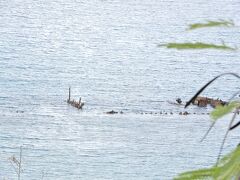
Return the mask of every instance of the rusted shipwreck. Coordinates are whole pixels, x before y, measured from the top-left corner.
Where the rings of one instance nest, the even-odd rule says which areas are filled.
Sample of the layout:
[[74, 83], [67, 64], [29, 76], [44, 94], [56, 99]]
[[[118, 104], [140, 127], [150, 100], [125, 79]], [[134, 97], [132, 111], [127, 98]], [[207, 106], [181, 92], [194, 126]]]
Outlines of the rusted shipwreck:
[[215, 99], [206, 97], [202, 97], [200, 96], [198, 97], [191, 103], [200, 107], [207, 107], [205, 106], [209, 105], [214, 108], [216, 108], [218, 106], [223, 106], [227, 104], [227, 102], [220, 99]]
[[[229, 102], [224, 101], [220, 99], [215, 99], [207, 97], [198, 96], [192, 103], [194, 105], [201, 107], [207, 107], [205, 106], [209, 105], [214, 108], [216, 108], [218, 106], [223, 106], [227, 104]], [[177, 98], [175, 102], [168, 101], [168, 103], [175, 105], [184, 105], [184, 104], [181, 99], [182, 98]]]
[[81, 96], [78, 101], [77, 101], [73, 99], [71, 101], [71, 88], [69, 88], [69, 96], [67, 100], [67, 103], [74, 107], [78, 109], [82, 109], [83, 105], [84, 107], [84, 102], [81, 101]]

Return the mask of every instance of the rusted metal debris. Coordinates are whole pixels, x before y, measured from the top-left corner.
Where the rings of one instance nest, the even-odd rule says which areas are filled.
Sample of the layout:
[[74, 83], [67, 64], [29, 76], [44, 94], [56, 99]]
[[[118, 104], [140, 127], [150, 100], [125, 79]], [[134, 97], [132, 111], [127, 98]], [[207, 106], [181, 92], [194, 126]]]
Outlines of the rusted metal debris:
[[73, 99], [71, 101], [71, 89], [69, 86], [69, 96], [67, 102], [69, 104], [78, 109], [82, 109], [83, 105], [84, 107], [84, 102], [81, 101], [81, 97], [80, 96], [79, 101], [77, 101]]
[[[227, 104], [227, 102], [220, 99], [216, 99], [205, 97], [199, 96], [191, 103], [194, 105], [201, 107], [207, 107], [205, 106], [209, 105], [214, 108], [216, 108], [218, 106], [223, 106]], [[181, 99], [179, 98], [177, 98], [175, 102], [168, 101], [168, 103], [175, 105], [184, 105]]]
[[106, 114], [119, 114], [117, 113], [122, 114], [124, 113], [122, 111], [118, 112], [113, 110], [106, 112]]
[[180, 112], [179, 115], [189, 115], [190, 113], [186, 111], [184, 112]]
[[227, 104], [227, 102], [220, 99], [216, 99], [205, 97], [198, 96], [194, 101], [192, 104], [196, 105], [200, 107], [206, 107], [208, 105], [212, 106], [214, 108], [218, 106], [223, 106]]

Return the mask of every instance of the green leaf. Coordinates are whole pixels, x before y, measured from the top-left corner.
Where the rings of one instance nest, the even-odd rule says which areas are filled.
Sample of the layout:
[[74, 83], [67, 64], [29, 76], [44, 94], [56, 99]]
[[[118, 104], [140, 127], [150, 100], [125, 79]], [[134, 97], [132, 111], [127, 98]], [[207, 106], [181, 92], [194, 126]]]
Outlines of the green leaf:
[[212, 168], [206, 169], [202, 169], [194, 171], [186, 172], [179, 175], [179, 176], [173, 179], [178, 180], [196, 180], [217, 179], [221, 180], [228, 179], [239, 179], [240, 177], [240, 146], [238, 146], [234, 151], [223, 158], [221, 160], [218, 166], [213, 166]]
[[223, 106], [218, 106], [212, 111], [210, 115], [213, 120], [216, 120], [233, 111], [233, 109], [234, 109], [240, 106], [240, 102], [233, 101], [235, 102], [231, 102], [227, 105]]
[[199, 42], [194, 42], [196, 43], [172, 43], [162, 44], [158, 45], [158, 47], [162, 47], [178, 49], [178, 50], [187, 49], [212, 49], [229, 50], [236, 50], [235, 48], [228, 46], [224, 44], [216, 45], [218, 44], [211, 44]]
[[200, 28], [213, 27], [222, 26], [229, 27], [234, 26], [234, 22], [232, 21], [222, 20], [218, 20], [220, 21], [208, 21], [205, 23], [200, 23], [190, 24], [189, 26], [189, 30], [192, 30]]

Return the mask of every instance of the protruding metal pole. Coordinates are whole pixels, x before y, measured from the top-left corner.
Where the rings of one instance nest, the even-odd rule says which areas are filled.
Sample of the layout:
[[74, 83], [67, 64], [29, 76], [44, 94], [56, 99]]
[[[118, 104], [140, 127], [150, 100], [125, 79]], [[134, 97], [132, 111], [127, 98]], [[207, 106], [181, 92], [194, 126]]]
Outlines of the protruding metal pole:
[[76, 108], [81, 109], [81, 97], [79, 98], [78, 107]]
[[69, 96], [68, 100], [70, 103], [71, 93], [71, 87], [69, 87]]
[[81, 103], [81, 96], [79, 99], [79, 106]]

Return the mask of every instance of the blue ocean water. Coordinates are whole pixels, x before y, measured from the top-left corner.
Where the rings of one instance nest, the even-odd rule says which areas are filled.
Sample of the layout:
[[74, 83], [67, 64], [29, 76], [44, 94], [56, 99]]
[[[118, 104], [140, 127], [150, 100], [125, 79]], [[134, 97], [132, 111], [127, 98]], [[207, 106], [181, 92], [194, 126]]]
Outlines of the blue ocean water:
[[[219, 122], [204, 143], [198, 143], [210, 124], [210, 117], [205, 112], [211, 110], [190, 107], [189, 112], [197, 112], [188, 116], [178, 116], [179, 111], [186, 111], [181, 107], [176, 107], [168, 103], [180, 96], [185, 102], [203, 85], [214, 76], [224, 72], [240, 72], [239, 51], [200, 50], [196, 51], [191, 50], [181, 51], [156, 46], [170, 42], [201, 42], [221, 44], [222, 41], [231, 46], [239, 46], [240, 34], [240, 19], [238, 15], [240, 4], [237, 0], [228, 1], [224, 0], [170, 1], [149, 1], [131, 0], [126, 2], [118, 0], [95, 0], [91, 1], [71, 0], [52, 0], [11, 1], [1, 0], [0, 5], [0, 143], [0, 178], [16, 179], [16, 174], [9, 160], [12, 155], [18, 156], [20, 145], [23, 149], [23, 166], [22, 179], [171, 179], [182, 171], [211, 166], [215, 163], [219, 148], [226, 129], [229, 116]], [[239, 90], [239, 80], [227, 76], [220, 79], [205, 91], [204, 95], [227, 100], [235, 92]], [[188, 24], [220, 19], [232, 19], [236, 25], [230, 28], [224, 27], [210, 28], [187, 31]], [[82, 111], [69, 106], [66, 102], [69, 85], [72, 89], [72, 96], [77, 99], [81, 96], [86, 105]], [[236, 132], [231, 132], [223, 152], [228, 152], [237, 145], [239, 137]], [[109, 115], [104, 113], [111, 110], [123, 111], [123, 114]]]

